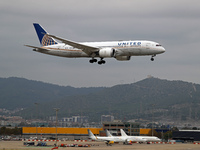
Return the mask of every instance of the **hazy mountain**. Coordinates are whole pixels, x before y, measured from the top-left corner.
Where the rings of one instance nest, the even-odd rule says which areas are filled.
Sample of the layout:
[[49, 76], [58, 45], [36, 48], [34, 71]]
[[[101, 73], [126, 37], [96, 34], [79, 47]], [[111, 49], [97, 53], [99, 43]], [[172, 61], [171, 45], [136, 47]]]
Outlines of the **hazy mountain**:
[[[99, 118], [101, 114], [112, 114], [119, 119], [143, 118], [147, 118], [152, 117], [152, 111], [157, 118], [159, 116], [176, 118], [184, 117], [198, 117], [200, 108], [200, 85], [185, 82], [181, 81], [172, 81], [162, 80], [155, 78], [149, 78], [132, 84], [118, 85], [113, 87], [104, 89], [98, 93], [94, 93], [86, 95], [81, 97], [77, 96], [70, 97], [57, 101], [57, 105], [61, 108], [60, 114], [69, 116], [68, 110], [72, 114], [81, 115], [89, 115], [92, 119]], [[53, 104], [49, 104], [49, 107]]]
[[[2, 101], [2, 94], [8, 100], [6, 105], [11, 105], [13, 108], [33, 105], [20, 113], [22, 116], [29, 118], [30, 116], [34, 117], [39, 116], [43, 118], [47, 116], [55, 115], [54, 107], [60, 108], [58, 115], [61, 117], [69, 117], [73, 115], [84, 115], [89, 116], [91, 121], [99, 121], [102, 114], [110, 114], [114, 115], [116, 119], [148, 118], [151, 118], [153, 111], [155, 119], [166, 118], [178, 119], [183, 120], [189, 118], [198, 119], [200, 114], [200, 85], [181, 81], [173, 81], [163, 80], [156, 78], [148, 78], [138, 82], [129, 84], [118, 85], [108, 88], [84, 88], [62, 87], [45, 83], [16, 78], [11, 78], [7, 79], [1, 79], [0, 82], [6, 82], [3, 80], [12, 80], [8, 85], [4, 84], [4, 92], [2, 93], [2, 83], [0, 91]], [[33, 104], [37, 99], [40, 104], [37, 109]], [[38, 108], [39, 112], [35, 112]], [[4, 101], [4, 107], [6, 102]]]
[[52, 84], [40, 82], [38, 81], [29, 80], [22, 78], [11, 77], [9, 78], [0, 78], [0, 108], [12, 109], [17, 108], [24, 108], [32, 106], [35, 103], [44, 103], [63, 98], [68, 96], [77, 95], [82, 95], [91, 93], [104, 89], [100, 87], [96, 88], [76, 88], [68, 86], [60, 86]]

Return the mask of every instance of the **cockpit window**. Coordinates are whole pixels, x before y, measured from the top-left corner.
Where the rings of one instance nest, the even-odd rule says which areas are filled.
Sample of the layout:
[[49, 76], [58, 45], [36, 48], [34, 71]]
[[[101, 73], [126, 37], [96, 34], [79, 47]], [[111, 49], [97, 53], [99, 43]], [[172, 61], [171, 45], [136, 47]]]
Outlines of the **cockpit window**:
[[160, 44], [156, 44], [156, 46], [162, 46]]

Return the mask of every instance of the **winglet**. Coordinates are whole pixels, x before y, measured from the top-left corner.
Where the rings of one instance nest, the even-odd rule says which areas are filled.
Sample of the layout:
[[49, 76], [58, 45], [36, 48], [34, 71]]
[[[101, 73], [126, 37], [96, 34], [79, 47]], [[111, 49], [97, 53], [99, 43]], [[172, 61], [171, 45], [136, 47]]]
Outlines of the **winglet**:
[[45, 46], [57, 44], [57, 43], [53, 38], [48, 36], [47, 33], [43, 27], [37, 23], [33, 23], [35, 29], [39, 39], [40, 44], [43, 46]]

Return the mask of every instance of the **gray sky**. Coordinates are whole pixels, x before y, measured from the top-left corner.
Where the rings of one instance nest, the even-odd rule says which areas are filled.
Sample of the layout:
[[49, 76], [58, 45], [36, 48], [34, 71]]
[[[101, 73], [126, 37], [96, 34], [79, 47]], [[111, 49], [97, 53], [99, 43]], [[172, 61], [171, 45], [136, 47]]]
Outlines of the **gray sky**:
[[[183, 80], [200, 84], [200, 0], [169, 0], [165, 1], [157, 0], [55, 0], [1, 0], [0, 5], [0, 77], [23, 77], [28, 79], [41, 81], [61, 85], [79, 87], [112, 86], [118, 84], [132, 83], [143, 79], [150, 75], [163, 79], [172, 80]], [[47, 55], [35, 52], [30, 48], [23, 46], [25, 44], [40, 46], [39, 42], [32, 24], [34, 22], [40, 23], [49, 33], [68, 39], [79, 42], [96, 41], [129, 40], [150, 40], [161, 43], [166, 50], [165, 53], [155, 57], [155, 61], [151, 62], [149, 56], [132, 57], [130, 61], [121, 62], [114, 59], [106, 59], [106, 65], [90, 64], [88, 58], [65, 58]]]

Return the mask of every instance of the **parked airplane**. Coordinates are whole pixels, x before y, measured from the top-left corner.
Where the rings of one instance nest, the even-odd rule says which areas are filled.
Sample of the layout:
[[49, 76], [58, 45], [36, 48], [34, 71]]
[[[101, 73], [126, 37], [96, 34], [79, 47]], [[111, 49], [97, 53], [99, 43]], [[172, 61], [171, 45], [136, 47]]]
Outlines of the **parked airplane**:
[[130, 141], [131, 141], [142, 140], [138, 142], [157, 142], [161, 141], [158, 137], [152, 136], [129, 136], [125, 133], [123, 129], [120, 129], [121, 135], [122, 137], [126, 137], [127, 138], [127, 142]]
[[120, 128], [121, 136], [112, 136], [112, 135], [107, 129], [106, 131], [106, 135], [109, 137], [121, 137], [121, 139], [122, 139], [124, 144], [127, 144], [133, 142], [140, 142], [141, 143], [146, 142], [146, 139], [143, 138], [139, 136], [130, 136], [126, 135], [126, 133], [121, 129]]
[[121, 137], [116, 137], [110, 136], [112, 137], [106, 137], [96, 136], [92, 133], [90, 129], [88, 129], [88, 134], [90, 139], [97, 141], [102, 141], [106, 142], [107, 145], [109, 145], [113, 144], [117, 142], [123, 142], [123, 138], [122, 140]]
[[[105, 64], [105, 60], [102, 59], [106, 58], [114, 58], [120, 61], [126, 61], [130, 60], [131, 56], [138, 56], [149, 55], [151, 56], [151, 60], [153, 61], [155, 56], [158, 54], [164, 53], [165, 51], [164, 47], [163, 47], [158, 43], [150, 41], [139, 40], [133, 41], [134, 40], [126, 41], [121, 41], [99, 42], [88, 42], [80, 43], [69, 40], [47, 33], [37, 22], [33, 24], [37, 33], [40, 43], [42, 47], [33, 46], [29, 45], [24, 45], [33, 48], [34, 51], [39, 52], [46, 54], [64, 57], [74, 58], [83, 57], [87, 57], [92, 58], [88, 61], [91, 63], [97, 62], [96, 58], [100, 58], [100, 59], [97, 64]], [[62, 42], [62, 43], [57, 42], [55, 39], [56, 39]]]

